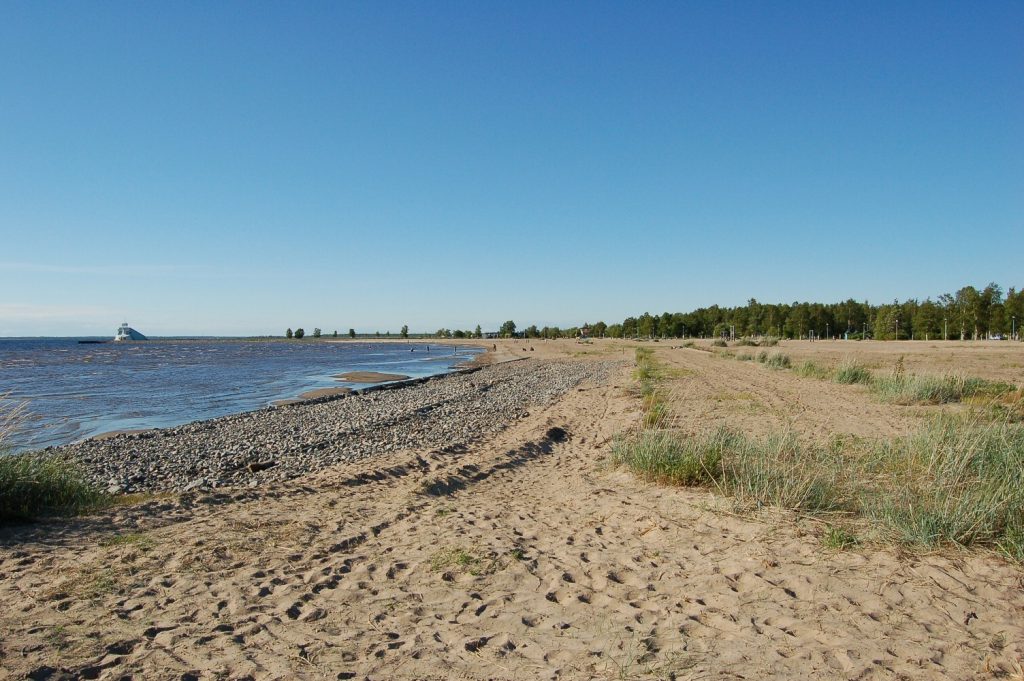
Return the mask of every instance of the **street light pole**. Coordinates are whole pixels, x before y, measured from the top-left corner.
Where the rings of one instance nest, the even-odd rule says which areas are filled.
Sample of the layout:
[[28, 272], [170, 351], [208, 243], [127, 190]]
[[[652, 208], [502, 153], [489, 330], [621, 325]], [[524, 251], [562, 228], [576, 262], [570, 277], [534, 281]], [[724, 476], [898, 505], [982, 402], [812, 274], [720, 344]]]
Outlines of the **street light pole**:
[[948, 323], [946, 318], [944, 316], [944, 341], [948, 341]]

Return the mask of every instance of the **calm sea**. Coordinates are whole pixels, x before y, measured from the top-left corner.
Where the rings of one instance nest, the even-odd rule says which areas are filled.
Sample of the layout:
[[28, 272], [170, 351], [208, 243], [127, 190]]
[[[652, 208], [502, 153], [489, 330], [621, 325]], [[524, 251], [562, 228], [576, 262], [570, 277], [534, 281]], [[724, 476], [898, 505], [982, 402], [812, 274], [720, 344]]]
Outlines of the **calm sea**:
[[0, 397], [6, 393], [9, 401], [25, 402], [28, 416], [14, 439], [15, 449], [31, 449], [68, 443], [104, 432], [170, 426], [261, 408], [276, 400], [290, 398], [308, 390], [327, 387], [362, 387], [333, 380], [332, 375], [356, 370], [385, 372], [420, 377], [447, 372], [483, 349], [455, 348], [425, 343], [359, 343], [162, 340], [136, 343], [79, 344], [76, 339], [0, 340]]

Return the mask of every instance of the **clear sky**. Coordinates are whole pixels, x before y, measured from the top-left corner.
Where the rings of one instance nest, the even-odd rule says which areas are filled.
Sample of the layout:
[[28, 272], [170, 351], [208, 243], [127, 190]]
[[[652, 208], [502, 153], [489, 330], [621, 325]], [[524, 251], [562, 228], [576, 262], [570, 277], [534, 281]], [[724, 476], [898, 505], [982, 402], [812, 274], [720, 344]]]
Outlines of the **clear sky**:
[[496, 327], [502, 322], [568, 325], [757, 299], [764, 301], [923, 298], [971, 284], [1024, 285], [1024, 3], [1018, 2], [410, 2], [4, 2], [0, 7], [0, 335], [111, 334], [122, 320], [149, 334], [281, 334], [287, 326], [329, 331]]

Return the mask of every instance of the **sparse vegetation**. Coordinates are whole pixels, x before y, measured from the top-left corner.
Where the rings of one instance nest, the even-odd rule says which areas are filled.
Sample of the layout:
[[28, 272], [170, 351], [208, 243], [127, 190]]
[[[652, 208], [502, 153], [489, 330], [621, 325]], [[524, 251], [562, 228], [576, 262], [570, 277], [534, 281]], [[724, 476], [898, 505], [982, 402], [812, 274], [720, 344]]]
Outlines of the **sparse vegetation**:
[[442, 571], [446, 569], [454, 567], [469, 571], [470, 568], [480, 562], [478, 558], [461, 548], [447, 548], [439, 551], [432, 556], [431, 561], [431, 569], [435, 571]]
[[[738, 506], [749, 509], [766, 505], [815, 513], [842, 511], [865, 526], [863, 537], [925, 550], [948, 545], [992, 547], [1015, 560], [1024, 561], [1024, 425], [1005, 422], [986, 422], [963, 415], [943, 415], [910, 437], [875, 441], [835, 439], [827, 446], [808, 445], [787, 432], [755, 438], [724, 428], [692, 436], [669, 430], [645, 430], [614, 442], [612, 459], [647, 480], [668, 484], [711, 487], [733, 497]], [[829, 548], [847, 548], [862, 540], [846, 529], [832, 526], [822, 541]]]
[[714, 347], [727, 347], [728, 343], [722, 338], [717, 338], [710, 344]]
[[133, 547], [146, 552], [156, 546], [156, 542], [150, 535], [140, 532], [134, 532], [109, 536], [99, 541], [100, 545], [104, 547]]
[[643, 414], [643, 423], [645, 427], [663, 426], [668, 417], [668, 410], [663, 390], [659, 389], [658, 384], [664, 377], [666, 373], [664, 367], [654, 359], [652, 350], [648, 348], [637, 348], [635, 354], [637, 367], [635, 374], [642, 400]]
[[739, 361], [751, 361], [755, 358], [751, 353], [741, 352], [734, 357]]
[[825, 548], [835, 550], [842, 550], [853, 547], [859, 544], [858, 538], [845, 528], [833, 525], [827, 528], [822, 538], [822, 544]]

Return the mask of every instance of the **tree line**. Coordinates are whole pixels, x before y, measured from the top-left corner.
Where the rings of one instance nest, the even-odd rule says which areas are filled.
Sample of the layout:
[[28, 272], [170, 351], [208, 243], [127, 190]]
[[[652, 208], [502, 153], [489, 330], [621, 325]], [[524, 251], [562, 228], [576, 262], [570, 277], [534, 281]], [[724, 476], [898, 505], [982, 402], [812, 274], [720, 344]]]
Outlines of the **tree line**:
[[[1024, 321], [1024, 291], [1011, 287], [1006, 291], [995, 282], [981, 288], [969, 286], [922, 301], [915, 299], [875, 305], [850, 299], [836, 303], [795, 302], [778, 304], [762, 303], [752, 298], [745, 305], [733, 307], [709, 306], [690, 311], [653, 315], [648, 312], [610, 324], [604, 322], [568, 327], [530, 325], [520, 330], [512, 319], [503, 323], [497, 333], [498, 337], [555, 338], [578, 337], [585, 332], [592, 337], [641, 338], [669, 337], [774, 336], [787, 339], [839, 337], [854, 339], [978, 340], [997, 337], [1022, 336], [1020, 326]], [[482, 338], [485, 334], [478, 324], [474, 330], [439, 329], [433, 334], [414, 334], [418, 337], [461, 338]], [[398, 335], [408, 339], [410, 330], [405, 324]], [[303, 329], [297, 329], [293, 337], [302, 338]], [[320, 329], [314, 329], [314, 337], [320, 337]], [[355, 338], [355, 331], [349, 328], [349, 336]], [[292, 338], [294, 333], [288, 328], [287, 337]]]
[[945, 293], [934, 299], [912, 299], [876, 305], [851, 299], [837, 303], [794, 302], [789, 304], [763, 304], [752, 298], [745, 305], [734, 307], [709, 306], [684, 313], [642, 314], [605, 327], [603, 335], [614, 337], [667, 337], [774, 336], [788, 339], [823, 337], [872, 338], [882, 340], [905, 339], [932, 340], [940, 339], [977, 340], [998, 337], [1020, 336], [1020, 325], [1024, 320], [1024, 292], [1011, 287], [1005, 293], [1000, 285], [991, 283], [981, 289], [968, 285], [952, 293]]

